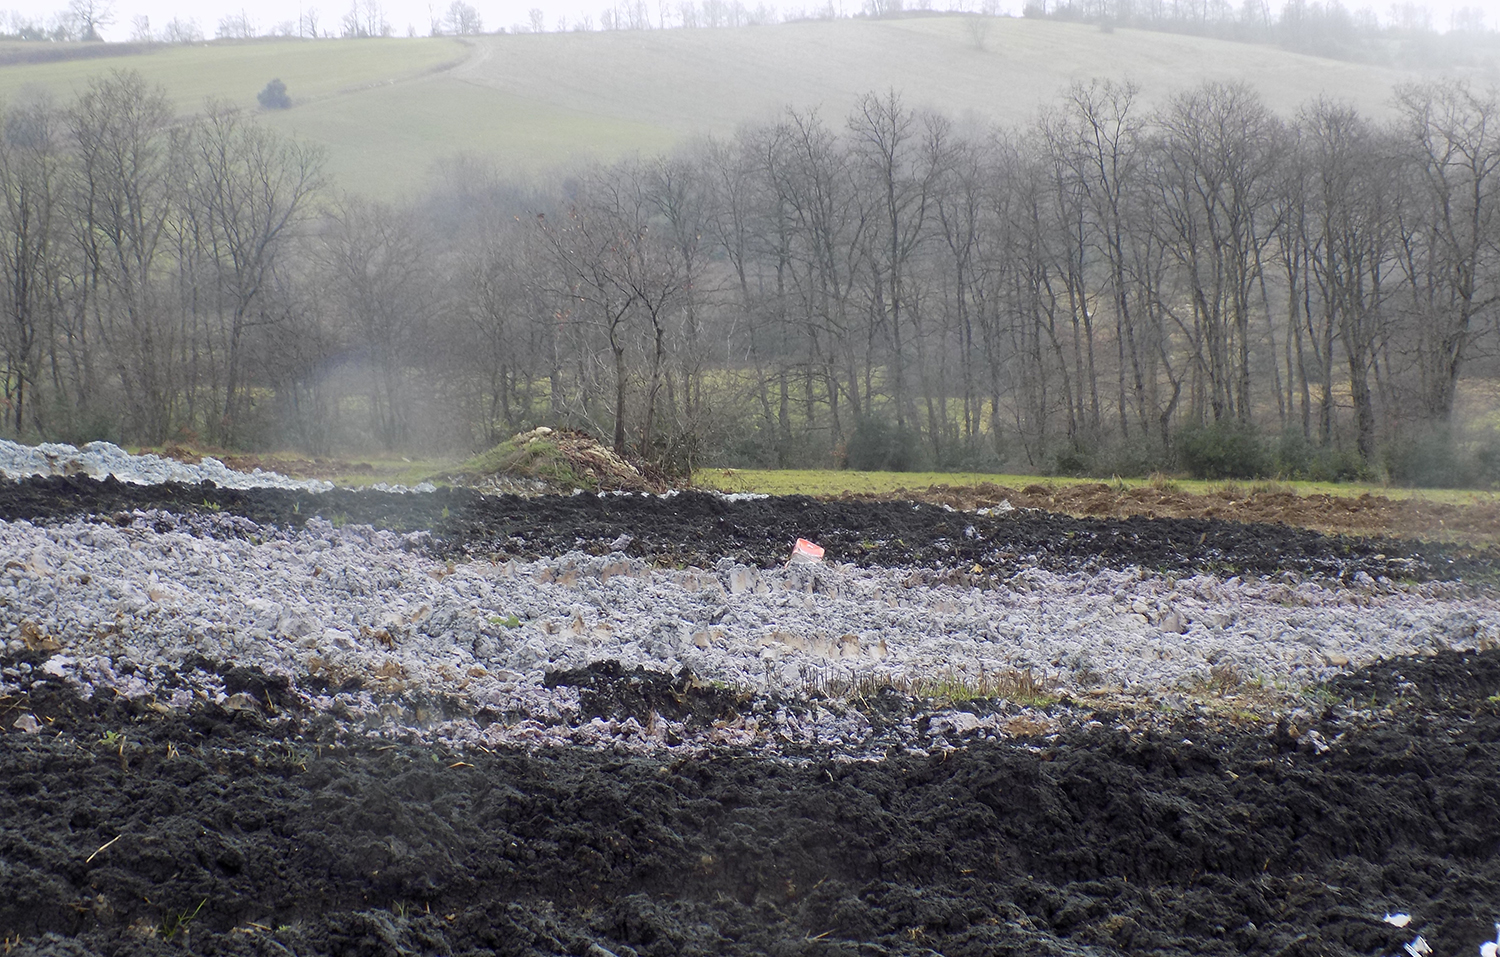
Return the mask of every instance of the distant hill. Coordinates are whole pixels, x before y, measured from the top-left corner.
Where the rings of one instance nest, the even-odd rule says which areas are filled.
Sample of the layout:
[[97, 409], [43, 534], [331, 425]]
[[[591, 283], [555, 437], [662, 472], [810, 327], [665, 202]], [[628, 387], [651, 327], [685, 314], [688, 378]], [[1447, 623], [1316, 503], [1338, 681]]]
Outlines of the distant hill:
[[210, 95], [256, 110], [255, 94], [273, 77], [284, 81], [295, 106], [265, 114], [269, 124], [328, 146], [331, 172], [345, 188], [387, 199], [415, 192], [437, 160], [463, 152], [483, 156], [520, 175], [581, 160], [663, 149], [695, 133], [731, 134], [739, 124], [771, 117], [784, 107], [815, 108], [836, 122], [863, 92], [896, 89], [909, 105], [935, 107], [958, 119], [1023, 123], [1070, 82], [1094, 77], [1133, 78], [1149, 104], [1205, 79], [1250, 82], [1273, 108], [1286, 114], [1318, 94], [1343, 99], [1375, 114], [1385, 109], [1392, 85], [1414, 73], [1305, 56], [1268, 47], [1168, 34], [1012, 18], [986, 18], [979, 30], [963, 15], [893, 20], [839, 20], [713, 30], [630, 31], [419, 39], [219, 42], [185, 47], [133, 46], [122, 55], [20, 63], [11, 43], [0, 46], [0, 94], [12, 99], [40, 86], [64, 99], [94, 74], [129, 67], [166, 87], [179, 111], [192, 112]]

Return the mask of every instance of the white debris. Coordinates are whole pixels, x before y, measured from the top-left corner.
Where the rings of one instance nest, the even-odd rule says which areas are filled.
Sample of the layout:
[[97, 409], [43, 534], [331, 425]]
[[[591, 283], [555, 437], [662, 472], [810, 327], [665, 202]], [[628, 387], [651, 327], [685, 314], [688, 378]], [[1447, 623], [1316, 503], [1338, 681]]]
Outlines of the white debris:
[[[637, 558], [574, 553], [536, 563], [472, 561], [434, 577], [431, 557], [392, 532], [313, 519], [301, 530], [260, 529], [226, 514], [184, 516], [153, 512], [126, 527], [78, 521], [40, 528], [25, 522], [0, 523], [0, 555], [27, 556], [0, 575], [0, 640], [13, 655], [41, 633], [63, 646], [41, 668], [88, 693], [109, 689], [166, 700], [173, 696], [155, 675], [194, 657], [256, 664], [275, 675], [323, 677], [334, 689], [355, 678], [365, 689], [336, 693], [344, 708], [380, 725], [380, 695], [436, 696], [481, 708], [540, 717], [566, 708], [571, 691], [542, 687], [545, 674], [605, 661], [675, 673], [685, 667], [702, 680], [755, 691], [798, 694], [811, 688], [870, 681], [905, 686], [940, 673], [978, 686], [985, 676], [1027, 671], [1057, 690], [1081, 693], [1100, 687], [1154, 693], [1242, 681], [1301, 688], [1337, 673], [1326, 657], [1334, 647], [1355, 666], [1428, 648], [1463, 648], [1500, 622], [1500, 598], [1442, 582], [1363, 592], [1356, 604], [1325, 583], [1195, 576], [1173, 579], [1129, 569], [1066, 574], [1030, 567], [986, 590], [939, 583], [914, 568], [859, 568], [834, 562], [759, 570], [727, 560], [713, 569], [663, 569]], [[1162, 630], [1131, 609], [1138, 598], [1148, 613], [1171, 607], [1188, 623], [1184, 633]], [[824, 715], [798, 733], [820, 734], [844, 719]], [[1235, 627], [1211, 627], [1215, 615], [1232, 612]], [[459, 722], [442, 733], [479, 735]], [[219, 702], [223, 688], [201, 688]]]
[[99, 480], [112, 475], [119, 481], [145, 485], [172, 482], [194, 484], [207, 480], [226, 488], [274, 487], [326, 491], [334, 487], [332, 483], [319, 480], [298, 480], [257, 469], [249, 473], [236, 472], [212, 457], [204, 457], [198, 466], [151, 454], [133, 455], [108, 442], [91, 442], [80, 448], [65, 444], [50, 443], [37, 446], [26, 446], [0, 438], [0, 477], [14, 480], [28, 477], [83, 474]]
[[1407, 927], [1411, 920], [1411, 915], [1404, 913], [1387, 913], [1383, 918], [1383, 922], [1399, 928]]

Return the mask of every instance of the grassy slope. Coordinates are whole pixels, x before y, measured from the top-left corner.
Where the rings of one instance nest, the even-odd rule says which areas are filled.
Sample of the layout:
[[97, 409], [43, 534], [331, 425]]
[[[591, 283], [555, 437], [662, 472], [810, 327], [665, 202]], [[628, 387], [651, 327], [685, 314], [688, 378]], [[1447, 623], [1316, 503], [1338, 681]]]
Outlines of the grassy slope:
[[938, 107], [950, 115], [1023, 123], [1071, 81], [1103, 76], [1136, 79], [1149, 102], [1203, 79], [1253, 82], [1274, 109], [1289, 111], [1319, 93], [1346, 99], [1372, 110], [1380, 110], [1403, 73], [1291, 54], [1265, 47], [1130, 30], [1105, 33], [1091, 26], [1012, 19], [994, 19], [983, 50], [974, 47], [959, 16], [905, 20], [812, 22], [722, 30], [486, 37], [492, 54], [453, 70], [452, 79], [484, 84], [538, 101], [656, 124], [683, 132], [729, 133], [743, 121], [772, 116], [784, 106], [817, 107], [836, 125], [862, 93], [897, 88], [909, 105]]
[[376, 84], [391, 90], [391, 81], [411, 80], [466, 58], [469, 50], [456, 40], [443, 38], [398, 41], [368, 40], [346, 41], [266, 41], [163, 47], [135, 56], [67, 60], [53, 63], [12, 65], [0, 68], [0, 95], [11, 100], [30, 88], [44, 88], [63, 102], [86, 87], [89, 78], [121, 69], [138, 70], [149, 82], [163, 85], [175, 109], [183, 113], [199, 110], [206, 98], [223, 99], [245, 109], [257, 109], [256, 95], [273, 77], [282, 79], [296, 104], [306, 104], [353, 95], [356, 90]]
[[1295, 55], [1268, 48], [1187, 37], [1015, 19], [993, 20], [982, 51], [971, 40], [960, 17], [935, 17], [892, 21], [811, 22], [736, 29], [515, 35], [476, 38], [467, 45], [451, 39], [261, 42], [170, 48], [137, 55], [0, 67], [0, 97], [13, 98], [29, 86], [43, 86], [65, 99], [92, 75], [128, 67], [165, 86], [177, 110], [193, 111], [208, 97], [221, 97], [248, 108], [269, 78], [282, 78], [298, 106], [266, 117], [275, 126], [328, 145], [331, 171], [341, 186], [387, 199], [414, 192], [437, 159], [465, 152], [490, 157], [504, 168], [523, 174], [592, 157], [608, 159], [636, 150], [654, 153], [693, 133], [730, 134], [740, 124], [773, 116], [784, 107], [817, 108], [837, 128], [861, 93], [897, 89], [911, 106], [934, 105], [953, 117], [1023, 123], [1071, 81], [1101, 76], [1134, 78], [1149, 104], [1202, 79], [1252, 81], [1273, 108], [1288, 112], [1319, 93], [1348, 100], [1376, 112], [1404, 73]]

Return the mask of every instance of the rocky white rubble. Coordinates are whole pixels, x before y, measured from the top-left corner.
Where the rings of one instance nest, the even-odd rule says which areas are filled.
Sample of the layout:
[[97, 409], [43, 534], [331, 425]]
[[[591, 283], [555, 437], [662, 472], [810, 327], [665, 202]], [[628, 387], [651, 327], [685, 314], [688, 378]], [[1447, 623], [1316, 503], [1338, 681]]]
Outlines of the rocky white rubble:
[[327, 492], [334, 487], [332, 483], [319, 480], [299, 480], [258, 469], [248, 473], [232, 470], [217, 459], [205, 456], [198, 466], [151, 454], [133, 455], [110, 443], [99, 441], [88, 443], [81, 447], [57, 443], [27, 446], [0, 438], [0, 478], [15, 480], [27, 477], [84, 474], [97, 479], [113, 476], [120, 481], [142, 484], [213, 482], [225, 488], [293, 488]]
[[[196, 671], [188, 684], [171, 674], [193, 657], [262, 667], [273, 675], [323, 677], [330, 690], [309, 702], [375, 734], [410, 728], [423, 736], [486, 742], [630, 738], [648, 744], [672, 729], [578, 719], [576, 691], [543, 687], [545, 673], [606, 660], [674, 672], [684, 666], [703, 679], [781, 696], [872, 678], [903, 682], [945, 676], [970, 683], [1008, 670], [1028, 671], [1066, 691], [1103, 687], [1155, 694], [1241, 680], [1294, 689], [1381, 657], [1492, 641], [1500, 614], [1494, 598], [1451, 583], [1401, 584], [1364, 579], [1351, 588], [1311, 580], [1157, 576], [1133, 570], [1061, 575], [1033, 568], [986, 589], [931, 583], [932, 572], [822, 564], [765, 571], [725, 562], [711, 569], [662, 570], [619, 554], [526, 563], [439, 563], [418, 548], [421, 537], [315, 520], [299, 532], [264, 528], [234, 516], [140, 512], [129, 526], [83, 520], [45, 528], [25, 522], [0, 523], [0, 640], [12, 654], [28, 648], [54, 652], [43, 667], [88, 695], [107, 690], [184, 709], [197, 698], [256, 708], [263, 702], [232, 701], [209, 673]], [[858, 714], [798, 716], [782, 712], [716, 731], [725, 740], [747, 743], [773, 733], [791, 741], [844, 740], [861, 733]], [[972, 716], [952, 716], [954, 734], [981, 728]], [[476, 712], [514, 716], [480, 726]], [[16, 677], [0, 674], [0, 694]]]

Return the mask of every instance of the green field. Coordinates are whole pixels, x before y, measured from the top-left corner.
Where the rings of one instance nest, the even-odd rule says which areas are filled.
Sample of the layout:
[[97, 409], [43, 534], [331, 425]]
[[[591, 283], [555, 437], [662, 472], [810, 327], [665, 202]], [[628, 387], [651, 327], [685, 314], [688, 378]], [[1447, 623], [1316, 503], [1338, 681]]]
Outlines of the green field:
[[[729, 492], [748, 492], [779, 495], [837, 496], [843, 493], [888, 493], [904, 490], [923, 490], [933, 486], [961, 487], [988, 484], [1020, 489], [1030, 485], [1055, 486], [1097, 484], [1102, 480], [1011, 474], [918, 472], [869, 472], [838, 470], [702, 469], [692, 475], [695, 486]], [[1367, 493], [1397, 500], [1416, 498], [1448, 504], [1487, 504], [1495, 502], [1497, 493], [1477, 490], [1417, 489], [1361, 483], [1233, 481], [1207, 481], [1175, 478], [1170, 480], [1172, 487], [1185, 494], [1208, 495], [1226, 488], [1245, 490], [1269, 485], [1301, 495], [1322, 494], [1355, 498]], [[1157, 480], [1142, 478], [1116, 478], [1107, 480], [1112, 487], [1127, 488], [1147, 485]]]
[[710, 30], [629, 31], [420, 39], [220, 41], [137, 53], [0, 67], [0, 97], [15, 99], [38, 87], [64, 101], [96, 75], [131, 68], [165, 87], [175, 109], [188, 114], [213, 97], [255, 110], [255, 95], [272, 77], [284, 80], [295, 106], [265, 116], [276, 127], [327, 146], [330, 171], [341, 188], [392, 201], [419, 192], [435, 162], [459, 154], [482, 156], [518, 177], [589, 159], [609, 160], [635, 151], [655, 153], [696, 134], [730, 135], [742, 124], [770, 119], [785, 108], [816, 109], [837, 130], [861, 93], [897, 90], [911, 107], [934, 107], [960, 122], [1024, 123], [1071, 82], [1103, 77], [1135, 80], [1148, 107], [1201, 80], [1244, 81], [1256, 86], [1271, 107], [1286, 114], [1318, 94], [1346, 100], [1374, 113], [1384, 109], [1393, 84], [1415, 75], [1400, 71], [1314, 58], [1267, 47], [1123, 29], [1108, 32], [1086, 25], [1007, 18], [989, 18], [981, 48], [962, 16], [933, 16], [896, 20], [845, 20]]

